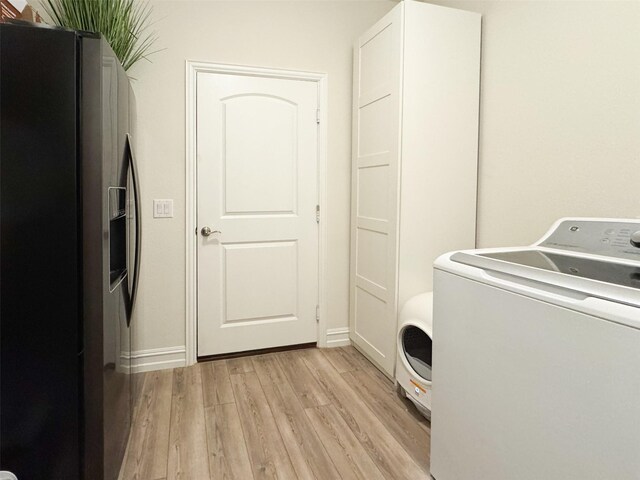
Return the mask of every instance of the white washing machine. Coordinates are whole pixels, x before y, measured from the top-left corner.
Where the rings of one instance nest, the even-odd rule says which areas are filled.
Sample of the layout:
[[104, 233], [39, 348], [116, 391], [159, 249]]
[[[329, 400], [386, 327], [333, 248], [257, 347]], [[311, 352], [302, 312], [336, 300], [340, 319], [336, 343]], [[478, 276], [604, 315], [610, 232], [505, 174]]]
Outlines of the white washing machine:
[[560, 219], [541, 241], [529, 247], [458, 252], [444, 255], [436, 261], [434, 276], [434, 362], [431, 446], [431, 475], [437, 480], [542, 480], [640, 480], [640, 220], [576, 219]]
[[410, 298], [405, 304], [400, 312], [397, 345], [396, 379], [403, 394], [415, 404], [417, 408], [425, 417], [430, 418], [432, 379], [432, 305], [433, 295], [431, 291]]

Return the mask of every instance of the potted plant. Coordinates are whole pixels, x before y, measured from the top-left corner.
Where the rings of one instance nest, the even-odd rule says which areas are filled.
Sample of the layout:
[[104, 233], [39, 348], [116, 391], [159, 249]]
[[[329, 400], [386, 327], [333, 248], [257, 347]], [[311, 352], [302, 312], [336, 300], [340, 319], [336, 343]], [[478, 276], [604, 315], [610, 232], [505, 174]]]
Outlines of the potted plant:
[[157, 38], [155, 34], [147, 31], [151, 9], [150, 5], [134, 0], [44, 0], [43, 8], [56, 25], [68, 28], [101, 33], [110, 45], [126, 71], [141, 59], [151, 54], [150, 48]]

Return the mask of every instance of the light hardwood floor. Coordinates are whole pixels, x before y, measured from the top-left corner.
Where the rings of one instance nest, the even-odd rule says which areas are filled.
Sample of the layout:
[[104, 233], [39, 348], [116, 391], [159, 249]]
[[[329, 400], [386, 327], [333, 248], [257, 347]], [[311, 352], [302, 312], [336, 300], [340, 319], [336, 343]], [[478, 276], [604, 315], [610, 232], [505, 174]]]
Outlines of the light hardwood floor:
[[226, 480], [365, 479], [410, 480], [429, 479], [430, 425], [408, 401], [399, 397], [393, 384], [353, 347], [328, 349], [310, 349], [202, 363], [195, 366], [145, 374], [142, 384], [142, 394], [136, 413], [121, 480]]

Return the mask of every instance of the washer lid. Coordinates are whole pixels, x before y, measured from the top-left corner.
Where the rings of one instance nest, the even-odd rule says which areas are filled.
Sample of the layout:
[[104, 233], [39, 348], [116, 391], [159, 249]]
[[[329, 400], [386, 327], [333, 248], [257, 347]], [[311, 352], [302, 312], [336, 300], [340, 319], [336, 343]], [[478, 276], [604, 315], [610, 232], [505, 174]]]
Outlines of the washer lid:
[[533, 281], [531, 288], [545, 290], [544, 284], [583, 293], [587, 295], [640, 308], [640, 263], [610, 261], [603, 257], [579, 255], [569, 255], [562, 251], [548, 249], [526, 248], [495, 251], [457, 252], [450, 256], [452, 262], [479, 268], [488, 273], [494, 273]]
[[632, 265], [556, 253], [534, 249], [528, 250], [486, 253], [478, 254], [479, 256], [496, 259], [516, 264], [565, 274], [636, 289], [640, 289], [640, 265]]

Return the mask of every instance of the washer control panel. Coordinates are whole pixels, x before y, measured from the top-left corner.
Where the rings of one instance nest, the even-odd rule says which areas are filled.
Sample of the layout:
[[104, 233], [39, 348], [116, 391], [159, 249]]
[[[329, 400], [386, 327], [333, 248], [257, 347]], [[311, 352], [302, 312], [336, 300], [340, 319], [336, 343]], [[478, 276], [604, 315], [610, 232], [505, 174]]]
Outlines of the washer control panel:
[[537, 245], [552, 248], [640, 261], [640, 220], [631, 220], [623, 221], [588, 219], [572, 219], [563, 221]]

